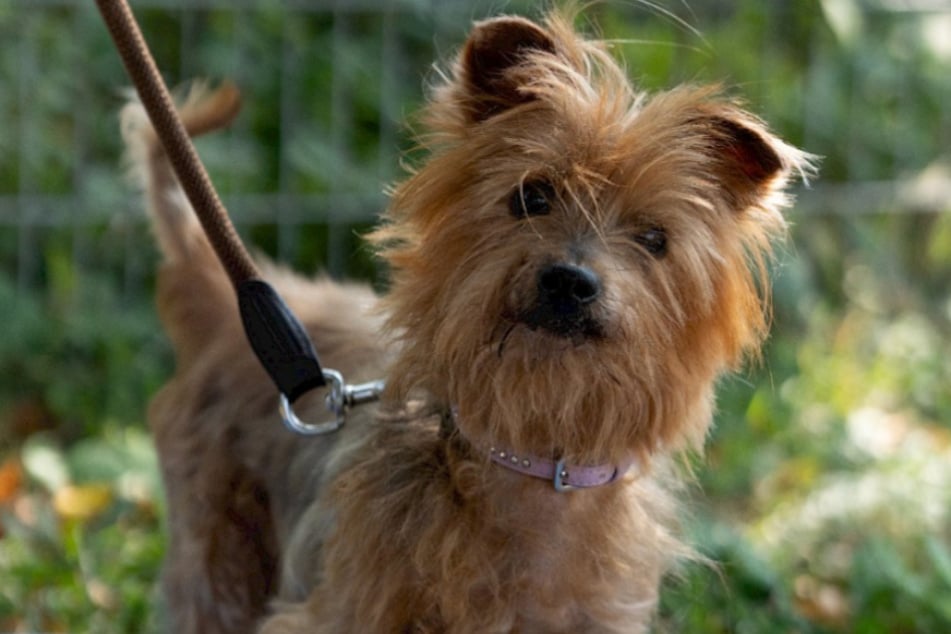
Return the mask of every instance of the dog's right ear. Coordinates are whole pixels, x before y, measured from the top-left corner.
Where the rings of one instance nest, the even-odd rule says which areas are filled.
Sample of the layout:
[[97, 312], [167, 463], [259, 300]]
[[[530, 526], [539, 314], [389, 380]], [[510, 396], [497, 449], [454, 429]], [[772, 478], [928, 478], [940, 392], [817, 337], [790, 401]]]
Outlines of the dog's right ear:
[[556, 54], [555, 43], [545, 30], [527, 19], [516, 17], [499, 17], [476, 23], [465, 45], [460, 59], [465, 105], [470, 122], [478, 123], [518, 105], [532, 101], [536, 98], [523, 88], [531, 79], [526, 70], [525, 63], [534, 53]]

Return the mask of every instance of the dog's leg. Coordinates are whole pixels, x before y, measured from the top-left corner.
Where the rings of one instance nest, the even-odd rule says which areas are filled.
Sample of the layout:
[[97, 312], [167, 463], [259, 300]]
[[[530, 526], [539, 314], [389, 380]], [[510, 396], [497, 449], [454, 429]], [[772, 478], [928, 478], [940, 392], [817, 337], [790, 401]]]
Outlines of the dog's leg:
[[276, 582], [278, 558], [269, 500], [263, 488], [248, 470], [240, 466], [228, 450], [229, 434], [196, 434], [195, 428], [182, 436], [182, 424], [218, 423], [198, 417], [180, 418], [178, 424], [166, 417], [179, 412], [179, 406], [165, 397], [178, 398], [181, 393], [173, 385], [156, 399], [152, 409], [152, 423], [156, 430], [169, 508], [169, 544], [163, 576], [163, 587], [169, 611], [169, 631], [177, 633], [226, 634], [251, 633], [266, 610]]

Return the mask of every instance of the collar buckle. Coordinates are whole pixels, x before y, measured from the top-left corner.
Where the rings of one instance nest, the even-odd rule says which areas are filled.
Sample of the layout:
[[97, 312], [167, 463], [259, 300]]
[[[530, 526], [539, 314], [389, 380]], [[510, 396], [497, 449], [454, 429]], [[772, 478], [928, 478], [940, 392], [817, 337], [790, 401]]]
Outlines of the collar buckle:
[[566, 463], [564, 459], [559, 459], [555, 464], [553, 476], [552, 480], [555, 490], [559, 492], [563, 492], [576, 489], [576, 487], [566, 483], [565, 480], [570, 476], [566, 468]]

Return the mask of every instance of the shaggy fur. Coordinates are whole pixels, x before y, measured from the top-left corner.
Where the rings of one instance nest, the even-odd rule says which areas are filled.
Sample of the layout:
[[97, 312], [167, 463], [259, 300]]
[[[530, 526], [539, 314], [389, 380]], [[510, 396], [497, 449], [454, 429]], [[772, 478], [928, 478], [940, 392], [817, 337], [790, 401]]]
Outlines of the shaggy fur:
[[[391, 291], [379, 301], [368, 288], [307, 280], [269, 265], [267, 275], [310, 330], [325, 366], [341, 370], [352, 383], [385, 376], [389, 384], [382, 404], [352, 410], [346, 428], [330, 437], [302, 438], [287, 432], [276, 420], [276, 393], [244, 340], [228, 280], [210, 252], [137, 103], [128, 105], [122, 120], [136, 171], [143, 179], [165, 260], [160, 273], [157, 304], [177, 354], [177, 374], [154, 400], [150, 414], [168, 493], [171, 537], [164, 580], [174, 632], [320, 632], [645, 632], [656, 605], [661, 577], [686, 550], [672, 533], [669, 457], [701, 445], [710, 423], [715, 380], [757, 350], [768, 326], [766, 263], [771, 239], [783, 233], [786, 180], [808, 168], [807, 156], [773, 137], [763, 123], [712, 87], [683, 87], [652, 96], [636, 91], [604, 45], [574, 33], [571, 16], [555, 12], [539, 24], [508, 16], [477, 23], [421, 115], [428, 160], [396, 188], [380, 229], [371, 238], [392, 271]], [[489, 462], [489, 446], [581, 465], [636, 463], [623, 480], [597, 488], [560, 493], [547, 481], [516, 473]], [[225, 125], [237, 110], [237, 91], [227, 85], [214, 92], [196, 89], [181, 107], [186, 125], [194, 134]], [[319, 393], [297, 407], [308, 420], [322, 419]]]

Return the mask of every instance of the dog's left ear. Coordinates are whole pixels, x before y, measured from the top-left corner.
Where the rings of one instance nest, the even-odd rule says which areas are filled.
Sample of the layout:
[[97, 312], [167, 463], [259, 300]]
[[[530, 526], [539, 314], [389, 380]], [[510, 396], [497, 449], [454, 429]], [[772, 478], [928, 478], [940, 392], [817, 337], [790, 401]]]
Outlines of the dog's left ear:
[[523, 89], [531, 79], [526, 73], [523, 66], [532, 54], [540, 53], [556, 54], [555, 43], [545, 30], [527, 19], [516, 17], [499, 17], [476, 23], [465, 45], [460, 59], [465, 105], [470, 122], [478, 123], [518, 105], [532, 101], [535, 97]]
[[739, 210], [745, 209], [769, 191], [777, 179], [783, 179], [804, 160], [800, 152], [788, 146], [768, 132], [758, 121], [739, 112], [705, 114], [693, 121], [701, 126], [710, 158], [729, 203]]

